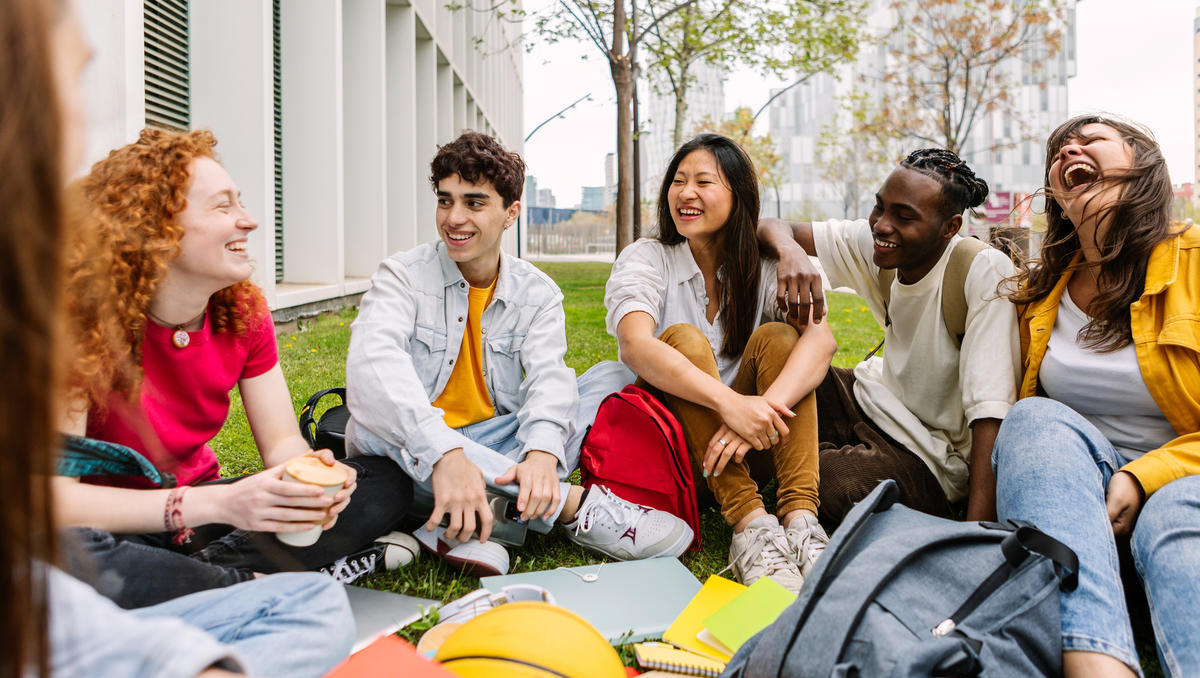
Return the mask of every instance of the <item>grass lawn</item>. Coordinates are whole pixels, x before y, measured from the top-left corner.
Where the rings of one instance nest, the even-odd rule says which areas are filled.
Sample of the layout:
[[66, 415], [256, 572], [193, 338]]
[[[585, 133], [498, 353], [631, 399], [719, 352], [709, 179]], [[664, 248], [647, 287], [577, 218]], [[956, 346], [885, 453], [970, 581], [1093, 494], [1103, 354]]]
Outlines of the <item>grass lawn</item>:
[[[279, 336], [280, 359], [291, 390], [295, 411], [299, 411], [312, 392], [343, 383], [350, 327], [358, 309], [351, 308], [303, 322], [299, 331]], [[558, 283], [564, 293], [568, 341], [567, 364], [580, 374], [599, 360], [616, 360], [616, 341], [604, 331], [603, 291], [611, 265], [599, 263], [547, 263], [538, 265]], [[448, 602], [479, 587], [478, 579], [466, 577], [446, 567], [442, 561], [425, 555], [414, 565], [392, 573], [376, 575], [358, 582], [365, 586]], [[879, 341], [882, 333], [863, 301], [855, 295], [834, 292], [828, 295], [828, 319], [840, 346], [834, 365], [852, 367]], [[597, 563], [603, 559], [569, 542], [559, 529], [545, 536], [530, 532], [524, 549], [510, 551], [512, 573]], [[261, 462], [254, 445], [239, 397], [235, 391], [228, 422], [213, 444], [226, 475], [238, 475], [261, 470]], [[701, 513], [703, 552], [685, 554], [680, 560], [701, 580], [725, 567], [731, 531], [714, 508]], [[1146, 640], [1138, 644], [1148, 676], [1160, 676], [1152, 645]], [[402, 634], [414, 642], [419, 633], [410, 631]], [[774, 500], [767, 491], [767, 502]]]
[[[349, 327], [357, 311], [352, 308], [304, 322], [299, 331], [278, 337], [281, 362], [291, 390], [294, 407], [298, 412], [310, 394], [325, 387], [344, 384], [344, 366], [348, 347]], [[580, 373], [598, 361], [616, 359], [616, 342], [604, 329], [603, 290], [611, 265], [599, 263], [547, 263], [539, 266], [555, 279], [565, 295], [568, 342], [567, 364]], [[447, 601], [478, 588], [478, 579], [461, 576], [433, 558], [424, 557], [417, 566], [384, 575], [376, 575], [364, 583], [368, 586]], [[830, 295], [829, 320], [841, 344], [835, 365], [852, 366], [874, 346], [881, 334], [862, 301], [854, 295], [834, 293]], [[525, 549], [512, 551], [511, 572], [520, 572], [596, 563], [601, 558], [569, 542], [558, 529], [546, 536], [530, 532]], [[239, 475], [262, 469], [238, 396], [235, 391], [229, 420], [213, 444], [226, 475]], [[703, 552], [686, 554], [681, 560], [701, 579], [725, 567], [730, 531], [715, 509], [702, 513]]]

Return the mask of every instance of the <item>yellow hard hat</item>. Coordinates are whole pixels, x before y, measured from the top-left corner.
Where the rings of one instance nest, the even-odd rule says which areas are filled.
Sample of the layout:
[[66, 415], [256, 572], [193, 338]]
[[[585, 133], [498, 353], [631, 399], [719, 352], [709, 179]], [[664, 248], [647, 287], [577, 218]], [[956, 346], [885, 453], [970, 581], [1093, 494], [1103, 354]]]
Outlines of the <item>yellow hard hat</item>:
[[465, 623], [443, 642], [434, 657], [449, 671], [464, 678], [489, 678], [499, 676], [518, 678], [624, 678], [626, 674], [619, 656], [606, 639], [582, 617], [564, 608], [546, 603], [529, 601], [504, 604], [492, 609]]

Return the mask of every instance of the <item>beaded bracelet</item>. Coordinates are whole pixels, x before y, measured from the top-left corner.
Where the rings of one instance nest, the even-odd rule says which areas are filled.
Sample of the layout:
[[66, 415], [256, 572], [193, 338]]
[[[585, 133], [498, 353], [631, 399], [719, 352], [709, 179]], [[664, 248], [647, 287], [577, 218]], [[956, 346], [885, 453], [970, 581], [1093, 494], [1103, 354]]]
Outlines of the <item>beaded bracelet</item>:
[[194, 531], [186, 526], [183, 519], [182, 506], [183, 496], [191, 486], [184, 485], [173, 488], [168, 495], [164, 509], [164, 527], [166, 531], [174, 531], [175, 535], [171, 538], [174, 545], [181, 545], [185, 543], [190, 543]]

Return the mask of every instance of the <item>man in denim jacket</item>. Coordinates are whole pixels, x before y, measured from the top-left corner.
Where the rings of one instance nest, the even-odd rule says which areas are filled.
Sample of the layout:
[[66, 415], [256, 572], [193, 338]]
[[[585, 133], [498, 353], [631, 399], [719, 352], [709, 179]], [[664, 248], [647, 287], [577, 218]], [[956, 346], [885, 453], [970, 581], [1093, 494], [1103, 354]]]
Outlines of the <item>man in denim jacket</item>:
[[[675, 516], [621, 500], [600, 486], [587, 491], [564, 481], [578, 464], [580, 441], [602, 398], [630, 381], [628, 372], [608, 366], [590, 371], [578, 380], [565, 364], [566, 339], [562, 294], [551, 279], [531, 265], [502, 253], [501, 237], [519, 216], [525, 163], [489, 136], [469, 131], [440, 149], [431, 164], [431, 182], [437, 197], [436, 221], [440, 240], [388, 257], [376, 272], [353, 326], [347, 369], [348, 402], [353, 417], [347, 429], [348, 448], [354, 453], [392, 457], [415, 480], [418, 501], [433, 504], [426, 525], [415, 534], [428, 549], [477, 574], [505, 573], [508, 565], [507, 551], [488, 539], [494, 521], [485, 490], [515, 496], [520, 518], [542, 533], [563, 522], [571, 540], [612, 557], [628, 559], [681, 554], [693, 538], [690, 529]], [[468, 541], [478, 527], [479, 542]]]

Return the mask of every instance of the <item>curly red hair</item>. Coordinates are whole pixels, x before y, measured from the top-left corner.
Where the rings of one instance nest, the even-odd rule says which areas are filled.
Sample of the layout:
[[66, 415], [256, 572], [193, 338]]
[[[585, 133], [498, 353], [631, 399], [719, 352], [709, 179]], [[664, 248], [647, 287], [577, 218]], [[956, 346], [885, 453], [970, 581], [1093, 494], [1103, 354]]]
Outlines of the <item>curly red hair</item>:
[[[146, 310], [172, 259], [179, 255], [184, 229], [174, 218], [187, 206], [191, 161], [202, 156], [216, 160], [214, 149], [217, 140], [209, 130], [181, 133], [145, 128], [136, 141], [114, 151], [93, 166], [75, 189], [82, 193], [82, 207], [73, 219], [77, 232], [68, 255], [68, 310], [77, 338], [72, 384], [91, 406], [103, 409], [110, 393], [118, 393], [132, 400], [137, 396], [142, 378], [141, 349], [145, 333]], [[265, 301], [255, 283], [245, 280], [220, 290], [210, 298], [208, 310], [213, 331], [245, 335], [253, 318], [265, 310]]]

